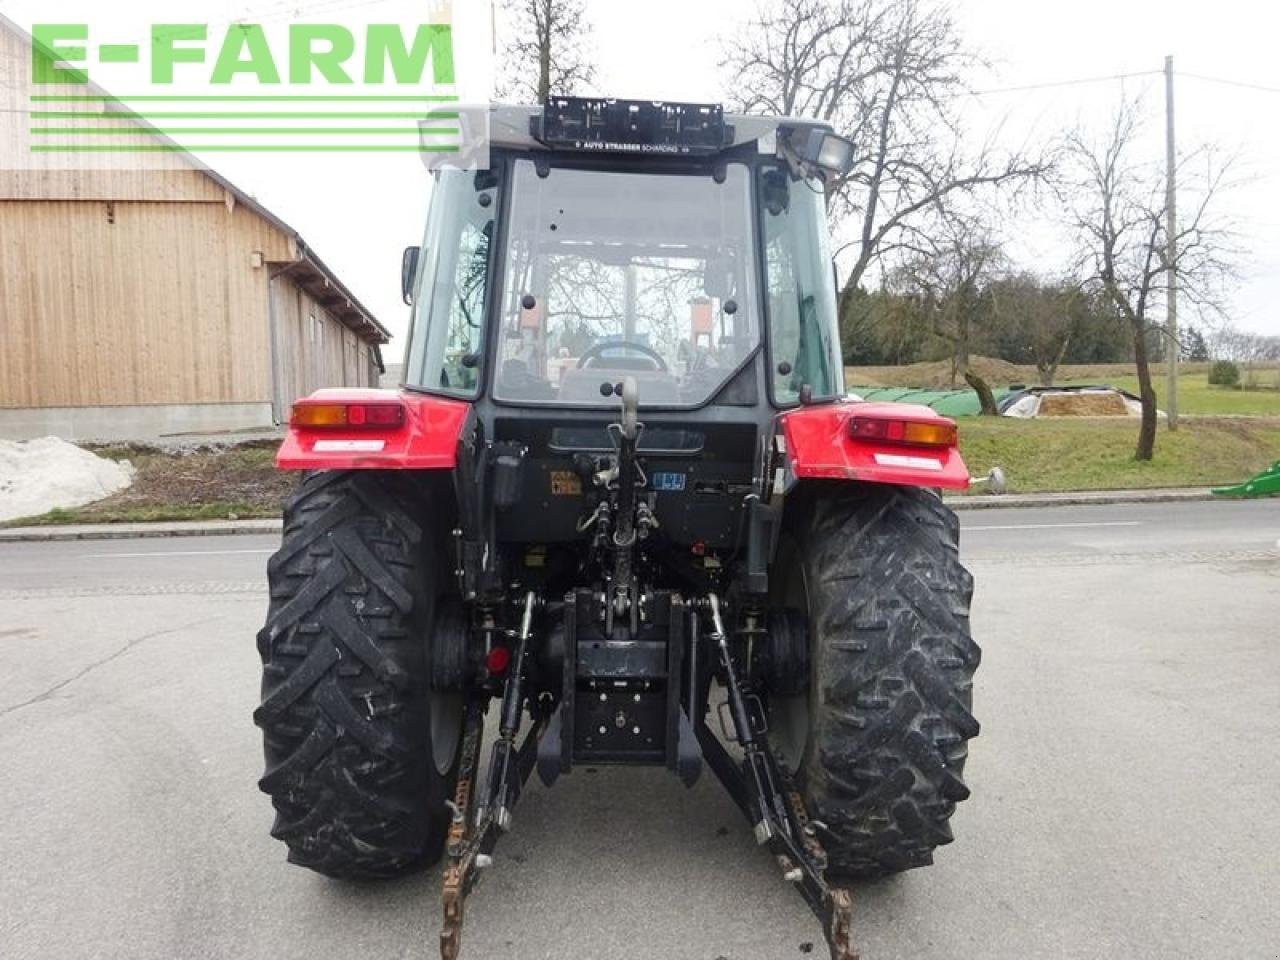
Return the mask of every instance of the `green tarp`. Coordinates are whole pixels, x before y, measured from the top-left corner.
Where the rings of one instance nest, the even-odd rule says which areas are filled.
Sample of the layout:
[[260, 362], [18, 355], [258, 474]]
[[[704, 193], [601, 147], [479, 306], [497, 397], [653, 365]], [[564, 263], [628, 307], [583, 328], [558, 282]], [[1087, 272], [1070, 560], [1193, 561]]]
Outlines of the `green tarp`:
[[[936, 390], [905, 388], [860, 387], [849, 387], [850, 392], [870, 401], [915, 403], [927, 406], [946, 416], [976, 416], [981, 412], [977, 394], [972, 390]], [[1011, 391], [1004, 389], [993, 391], [998, 405]]]

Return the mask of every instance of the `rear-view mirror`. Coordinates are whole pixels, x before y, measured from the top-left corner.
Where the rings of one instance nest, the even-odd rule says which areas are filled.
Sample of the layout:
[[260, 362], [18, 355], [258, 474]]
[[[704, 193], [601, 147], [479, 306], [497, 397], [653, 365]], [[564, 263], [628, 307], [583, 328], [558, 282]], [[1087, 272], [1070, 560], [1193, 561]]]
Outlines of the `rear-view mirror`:
[[417, 269], [420, 256], [421, 248], [417, 246], [409, 246], [404, 251], [402, 261], [402, 297], [405, 303], [411, 305], [413, 301], [413, 292]]

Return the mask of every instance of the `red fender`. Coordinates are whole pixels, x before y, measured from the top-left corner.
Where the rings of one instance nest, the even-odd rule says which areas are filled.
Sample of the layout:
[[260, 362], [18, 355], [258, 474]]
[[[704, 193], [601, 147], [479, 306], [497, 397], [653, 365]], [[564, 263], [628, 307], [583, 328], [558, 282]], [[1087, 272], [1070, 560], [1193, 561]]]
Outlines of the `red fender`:
[[782, 415], [781, 420], [790, 476], [796, 479], [842, 479], [884, 484], [963, 490], [970, 486], [970, 475], [955, 445], [937, 445], [854, 438], [849, 425], [853, 419], [890, 421], [896, 424], [920, 424], [955, 429], [955, 422], [922, 405], [873, 402], [842, 402], [831, 404], [800, 408]]
[[[277, 467], [286, 470], [414, 470], [453, 469], [456, 465], [458, 442], [471, 409], [471, 404], [430, 395], [388, 390], [343, 388], [320, 390], [295, 403], [288, 432], [276, 458]], [[299, 410], [307, 408], [363, 407], [383, 409], [398, 405], [404, 410], [396, 425], [370, 425], [304, 426], [299, 424]]]

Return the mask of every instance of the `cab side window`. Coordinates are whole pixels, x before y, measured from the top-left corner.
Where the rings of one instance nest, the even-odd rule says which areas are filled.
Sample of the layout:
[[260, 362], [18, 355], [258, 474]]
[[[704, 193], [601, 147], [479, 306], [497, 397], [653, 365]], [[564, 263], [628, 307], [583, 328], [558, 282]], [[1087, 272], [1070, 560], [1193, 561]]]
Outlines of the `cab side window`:
[[825, 214], [825, 200], [820, 186], [805, 180], [793, 180], [782, 167], [762, 168], [758, 185], [763, 221], [767, 283], [768, 338], [773, 365], [771, 377], [773, 398], [780, 406], [798, 403], [802, 387], [808, 386], [815, 398], [832, 397], [843, 391], [843, 374], [836, 330], [836, 306]]
[[489, 290], [490, 260], [497, 213], [498, 176], [494, 173], [447, 170], [437, 174], [419, 271], [407, 369], [407, 384], [472, 398], [479, 390]]

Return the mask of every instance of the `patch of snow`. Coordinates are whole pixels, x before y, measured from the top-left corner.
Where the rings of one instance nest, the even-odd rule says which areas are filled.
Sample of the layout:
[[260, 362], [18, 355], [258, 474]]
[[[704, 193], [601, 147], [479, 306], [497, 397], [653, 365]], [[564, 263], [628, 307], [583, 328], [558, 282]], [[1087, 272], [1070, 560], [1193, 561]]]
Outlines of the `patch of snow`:
[[21, 442], [0, 440], [0, 521], [40, 515], [54, 509], [66, 509], [86, 505], [126, 488], [133, 482], [134, 470], [131, 464], [103, 458], [54, 436]]
[[1028, 394], [1010, 405], [1002, 414], [1007, 417], [1029, 419], [1038, 417], [1041, 403], [1039, 394]]

